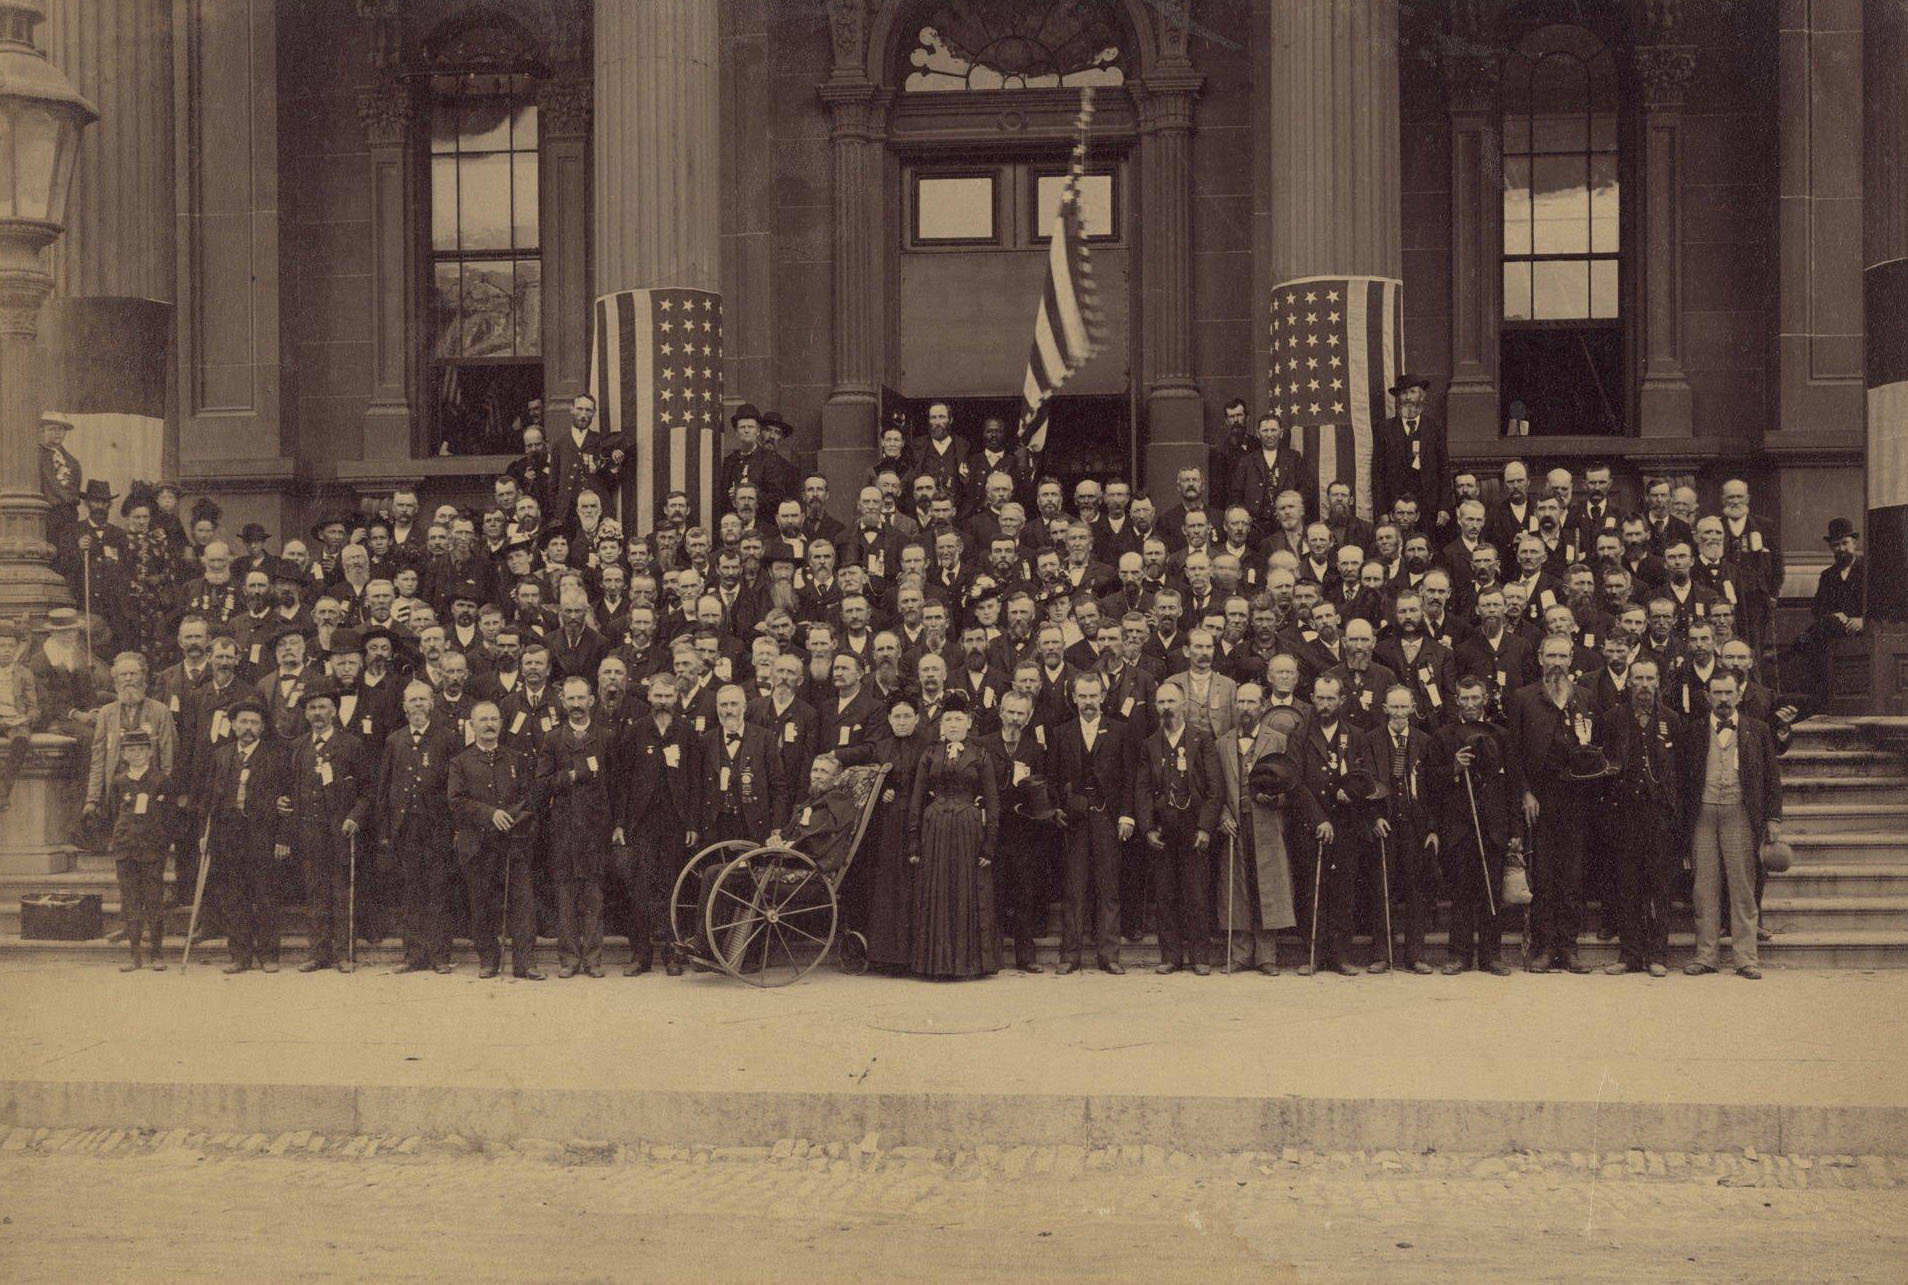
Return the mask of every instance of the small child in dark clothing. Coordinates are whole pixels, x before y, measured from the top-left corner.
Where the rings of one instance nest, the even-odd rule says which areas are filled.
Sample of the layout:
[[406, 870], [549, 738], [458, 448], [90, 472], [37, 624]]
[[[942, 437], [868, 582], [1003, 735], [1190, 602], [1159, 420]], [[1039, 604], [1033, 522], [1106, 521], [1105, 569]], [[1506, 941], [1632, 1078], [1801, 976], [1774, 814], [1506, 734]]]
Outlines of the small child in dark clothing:
[[106, 796], [106, 821], [110, 829], [109, 851], [115, 860], [124, 922], [132, 960], [120, 968], [124, 973], [144, 968], [147, 959], [142, 949], [142, 931], [150, 940], [152, 970], [163, 971], [163, 877], [174, 806], [170, 781], [153, 765], [151, 735], [141, 728], [127, 731], [120, 742], [121, 760]]

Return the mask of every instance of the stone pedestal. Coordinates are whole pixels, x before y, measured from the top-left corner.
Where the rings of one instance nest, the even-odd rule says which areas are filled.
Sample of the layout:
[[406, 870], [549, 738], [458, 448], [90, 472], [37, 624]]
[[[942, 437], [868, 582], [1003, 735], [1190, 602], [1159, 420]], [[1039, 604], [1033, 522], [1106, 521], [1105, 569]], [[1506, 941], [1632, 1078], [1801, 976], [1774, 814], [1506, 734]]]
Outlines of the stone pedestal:
[[73, 738], [46, 734], [34, 736], [32, 751], [14, 785], [9, 808], [0, 815], [0, 875], [43, 875], [64, 873], [73, 868], [75, 851], [67, 840], [83, 803], [84, 785], [77, 777], [79, 755]]
[[1871, 713], [1908, 713], [1908, 211], [1902, 199], [1908, 170], [1908, 14], [1898, 4], [1865, 7], [1863, 39], [1864, 115], [1863, 214], [1867, 507], [1864, 531], [1867, 553], [1867, 631], [1870, 641]]

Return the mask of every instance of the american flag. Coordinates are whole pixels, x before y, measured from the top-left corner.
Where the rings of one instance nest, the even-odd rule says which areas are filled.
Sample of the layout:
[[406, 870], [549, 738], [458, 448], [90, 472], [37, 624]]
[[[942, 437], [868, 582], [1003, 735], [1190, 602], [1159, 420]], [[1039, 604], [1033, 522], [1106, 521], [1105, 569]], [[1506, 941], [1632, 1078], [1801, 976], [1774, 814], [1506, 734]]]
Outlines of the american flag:
[[1036, 320], [1024, 384], [1020, 434], [1029, 452], [1039, 453], [1044, 447], [1048, 423], [1047, 398], [1098, 351], [1102, 340], [1086, 240], [1079, 212], [1079, 185], [1084, 169], [1088, 133], [1093, 112], [1091, 87], [1083, 87], [1080, 112], [1076, 121], [1077, 136], [1066, 183], [1057, 209], [1049, 245], [1048, 272]]
[[598, 422], [609, 435], [625, 437], [633, 444], [632, 466], [625, 475], [625, 527], [637, 533], [654, 529], [668, 493], [681, 490], [689, 496], [693, 521], [708, 524], [715, 520], [714, 491], [717, 478], [717, 444], [722, 422], [722, 303], [717, 293], [683, 288], [621, 290], [596, 299], [589, 387], [598, 404]]
[[1403, 368], [1400, 279], [1365, 276], [1304, 277], [1279, 284], [1272, 294], [1267, 411], [1277, 413], [1300, 450], [1316, 463], [1321, 491], [1335, 480], [1352, 484], [1357, 513], [1369, 519], [1372, 507], [1371, 474], [1375, 425], [1394, 412], [1389, 390]]

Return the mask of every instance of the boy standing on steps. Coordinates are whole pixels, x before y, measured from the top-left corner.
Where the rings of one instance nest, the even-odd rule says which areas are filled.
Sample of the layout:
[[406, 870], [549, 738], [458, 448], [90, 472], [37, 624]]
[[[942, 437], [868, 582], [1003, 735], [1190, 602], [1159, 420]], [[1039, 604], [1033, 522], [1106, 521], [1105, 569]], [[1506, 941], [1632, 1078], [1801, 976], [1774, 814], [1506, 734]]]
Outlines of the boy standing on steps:
[[132, 959], [120, 968], [124, 973], [141, 969], [147, 960], [142, 948], [142, 929], [150, 939], [152, 970], [163, 971], [163, 876], [174, 804], [171, 782], [153, 763], [152, 735], [141, 727], [122, 734], [120, 760], [104, 799], [110, 836], [109, 851], [115, 860], [123, 917]]

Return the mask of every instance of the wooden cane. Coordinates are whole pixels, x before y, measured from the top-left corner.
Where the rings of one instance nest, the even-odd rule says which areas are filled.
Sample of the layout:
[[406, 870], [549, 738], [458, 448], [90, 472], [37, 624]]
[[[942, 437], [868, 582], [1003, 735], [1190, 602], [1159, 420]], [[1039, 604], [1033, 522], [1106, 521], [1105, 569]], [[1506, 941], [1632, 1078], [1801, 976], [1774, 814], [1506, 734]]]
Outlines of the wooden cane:
[[[1311, 911], [1311, 920], [1309, 965], [1312, 971], [1316, 973], [1316, 941], [1318, 926], [1319, 906], [1322, 884], [1322, 870], [1325, 859], [1325, 848], [1314, 844], [1318, 849], [1315, 855], [1314, 895]], [[1335, 827], [1332, 839], [1327, 841], [1328, 845], [1335, 845], [1336, 839]]]
[[355, 833], [347, 837], [348, 853], [347, 941], [347, 960], [355, 969], [355, 899], [356, 837]]
[[1232, 970], [1234, 961], [1232, 951], [1234, 926], [1233, 922], [1235, 897], [1234, 888], [1234, 881], [1236, 858], [1236, 836], [1226, 836], [1227, 905], [1226, 958], [1225, 964], [1227, 973]]
[[190, 912], [185, 945], [181, 961], [182, 975], [189, 966], [191, 952], [209, 873], [209, 831], [212, 817], [209, 811], [199, 842], [199, 858], [194, 895]]
[[1480, 864], [1483, 880], [1487, 895], [1487, 904], [1492, 918], [1496, 918], [1497, 910], [1481, 828], [1481, 824], [1473, 787], [1471, 769], [1463, 768], [1462, 774], [1467, 790], [1467, 795], [1480, 857]]
[[1394, 966], [1395, 962], [1393, 955], [1393, 936], [1388, 875], [1388, 858], [1384, 834], [1377, 834], [1381, 871], [1381, 890], [1384, 924], [1386, 939], [1386, 958], [1388, 967]]
[[91, 546], [82, 549], [82, 568], [84, 607], [84, 624], [86, 648], [85, 664], [87, 673], [90, 677], [94, 654], [91, 603]]

